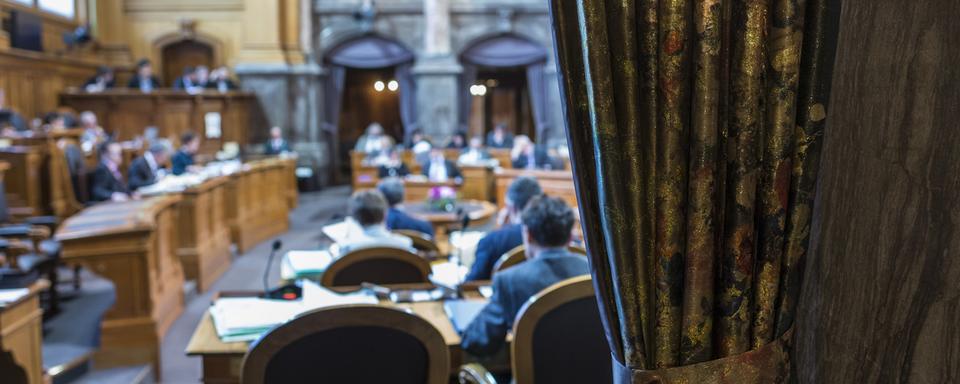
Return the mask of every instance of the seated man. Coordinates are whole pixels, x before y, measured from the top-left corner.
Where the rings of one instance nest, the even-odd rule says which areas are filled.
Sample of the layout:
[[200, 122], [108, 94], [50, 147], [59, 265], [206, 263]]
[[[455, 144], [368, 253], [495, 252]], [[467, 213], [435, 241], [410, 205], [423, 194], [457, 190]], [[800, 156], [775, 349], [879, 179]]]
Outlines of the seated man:
[[101, 145], [100, 150], [100, 163], [92, 175], [90, 182], [90, 200], [95, 202], [104, 201], [125, 201], [129, 199], [129, 191], [124, 181], [122, 173], [120, 171], [120, 165], [122, 161], [122, 148], [120, 144], [116, 142], [108, 142]]
[[464, 149], [459, 157], [458, 161], [463, 164], [469, 164], [473, 165], [488, 161], [491, 159], [491, 154], [483, 146], [483, 141], [481, 137], [477, 136], [470, 139], [468, 148]]
[[389, 150], [384, 152], [381, 157], [374, 160], [373, 163], [378, 164], [378, 176], [381, 178], [396, 177], [404, 177], [410, 174], [409, 169], [403, 161], [398, 150]]
[[566, 247], [570, 241], [571, 231], [575, 220], [573, 212], [562, 199], [542, 196], [533, 199], [522, 214], [522, 222], [523, 240], [528, 260], [497, 274], [493, 280], [493, 295], [488, 303], [463, 332], [461, 347], [475, 356], [487, 356], [495, 354], [505, 343], [505, 338], [522, 306], [534, 295], [553, 284], [572, 277], [590, 273], [587, 258], [568, 252]]
[[423, 167], [423, 174], [432, 182], [446, 182], [450, 180], [460, 182], [462, 178], [461, 172], [454, 162], [445, 159], [443, 149], [437, 148], [431, 149], [429, 161]]
[[291, 152], [288, 142], [283, 137], [281, 127], [275, 126], [270, 129], [270, 139], [265, 146], [265, 154], [270, 155], [279, 155], [279, 154]]
[[562, 162], [558, 164], [549, 154], [547, 148], [543, 145], [534, 144], [527, 136], [522, 135], [517, 137], [514, 148], [511, 152], [511, 164], [514, 169], [547, 169], [547, 170], [564, 168]]
[[407, 249], [412, 249], [412, 240], [407, 237], [391, 233], [386, 227], [385, 222], [388, 205], [383, 195], [378, 190], [362, 190], [354, 193], [348, 201], [348, 215], [362, 227], [362, 233], [351, 237], [344, 242], [338, 244], [341, 255], [359, 249], [375, 247], [393, 247]]
[[164, 143], [154, 142], [142, 156], [134, 160], [130, 166], [128, 172], [128, 183], [130, 191], [135, 191], [142, 187], [154, 184], [164, 176], [165, 172], [162, 167], [168, 159], [169, 155], [169, 151], [167, 147]]
[[152, 68], [150, 61], [146, 59], [141, 59], [136, 66], [136, 74], [132, 77], [128, 83], [128, 88], [134, 89], [138, 89], [143, 92], [149, 92], [161, 88], [158, 79], [153, 75]]
[[181, 147], [173, 156], [171, 160], [171, 166], [173, 175], [180, 175], [187, 172], [194, 164], [194, 155], [198, 152], [200, 143], [200, 138], [191, 132], [186, 132], [181, 137]]
[[105, 90], [113, 88], [115, 85], [115, 78], [113, 69], [107, 66], [100, 66], [97, 71], [97, 74], [93, 77], [89, 79], [84, 83], [83, 88], [86, 92], [101, 92]]
[[489, 133], [488, 132], [486, 144], [488, 148], [499, 148], [508, 149], [514, 146], [514, 136], [508, 132], [505, 124], [497, 124], [494, 128], [494, 130]]
[[477, 245], [474, 261], [466, 278], [467, 281], [476, 280], [486, 280], [490, 278], [493, 267], [502, 255], [523, 243], [521, 227], [521, 213], [533, 198], [542, 194], [542, 190], [537, 181], [529, 177], [519, 177], [513, 181], [506, 192], [505, 201], [505, 211], [507, 216], [504, 220], [504, 225], [500, 228], [487, 234]]
[[392, 230], [413, 230], [434, 237], [434, 227], [428, 222], [411, 217], [402, 211], [395, 206], [403, 201], [404, 191], [404, 186], [402, 181], [397, 178], [387, 178], [382, 180], [378, 183], [377, 188], [384, 196], [389, 206], [387, 213], [386, 224], [387, 229]]

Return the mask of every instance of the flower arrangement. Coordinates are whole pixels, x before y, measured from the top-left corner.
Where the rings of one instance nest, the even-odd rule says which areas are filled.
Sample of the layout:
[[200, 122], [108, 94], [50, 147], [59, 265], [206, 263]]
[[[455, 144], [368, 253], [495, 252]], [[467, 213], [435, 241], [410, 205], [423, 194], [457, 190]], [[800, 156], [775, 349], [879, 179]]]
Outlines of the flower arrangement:
[[433, 210], [443, 212], [451, 212], [455, 209], [457, 197], [456, 191], [453, 188], [445, 186], [437, 186], [430, 189], [427, 198], [427, 205]]

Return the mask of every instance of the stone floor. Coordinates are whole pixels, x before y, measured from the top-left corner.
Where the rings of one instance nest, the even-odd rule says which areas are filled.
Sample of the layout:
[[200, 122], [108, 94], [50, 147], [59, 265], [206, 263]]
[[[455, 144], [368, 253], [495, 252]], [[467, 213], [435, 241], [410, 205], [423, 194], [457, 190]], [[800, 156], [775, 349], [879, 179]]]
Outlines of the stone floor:
[[[168, 331], [162, 343], [161, 372], [161, 383], [186, 384], [198, 383], [201, 376], [201, 364], [199, 358], [185, 356], [184, 352], [191, 335], [211, 301], [211, 297], [215, 292], [225, 290], [262, 290], [262, 277], [272, 241], [265, 241], [245, 254], [237, 256], [229, 270], [206, 292], [186, 297], [185, 310]], [[290, 215], [290, 231], [278, 237], [283, 243], [281, 253], [291, 249], [314, 249], [322, 243], [324, 238], [320, 231], [321, 227], [334, 219], [338, 219], [346, 213], [346, 200], [349, 195], [349, 187], [327, 189], [321, 192], [300, 195], [300, 205]], [[272, 285], [279, 277], [279, 257], [275, 257], [269, 277]]]

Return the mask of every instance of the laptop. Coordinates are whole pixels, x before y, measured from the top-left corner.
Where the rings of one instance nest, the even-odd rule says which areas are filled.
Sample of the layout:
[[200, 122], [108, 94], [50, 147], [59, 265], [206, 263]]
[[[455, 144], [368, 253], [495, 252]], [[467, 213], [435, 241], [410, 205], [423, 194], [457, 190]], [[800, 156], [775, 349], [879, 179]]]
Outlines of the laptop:
[[451, 321], [455, 329], [458, 333], [462, 334], [467, 327], [487, 304], [487, 300], [449, 300], [444, 302], [444, 310]]

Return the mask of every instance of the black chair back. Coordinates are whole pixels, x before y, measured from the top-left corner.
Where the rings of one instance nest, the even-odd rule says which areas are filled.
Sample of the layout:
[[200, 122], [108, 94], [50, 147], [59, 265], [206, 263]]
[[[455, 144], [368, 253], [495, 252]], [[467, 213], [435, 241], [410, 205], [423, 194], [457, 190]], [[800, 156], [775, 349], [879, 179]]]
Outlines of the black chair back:
[[388, 247], [371, 248], [359, 249], [348, 253], [335, 260], [326, 270], [321, 279], [321, 285], [328, 287], [358, 286], [365, 282], [381, 285], [398, 284], [429, 283], [430, 266], [427, 260], [407, 250]]
[[431, 324], [418, 316], [395, 308], [373, 305], [355, 305], [321, 309], [304, 314], [274, 329], [253, 344], [243, 361], [241, 383], [246, 384], [277, 383], [382, 383], [437, 384], [446, 383], [449, 378], [449, 350], [440, 332]]
[[611, 354], [605, 336], [590, 276], [581, 276], [566, 280], [549, 287], [530, 300], [518, 314], [514, 330], [513, 356], [513, 371], [517, 384], [549, 383], [591, 383], [604, 384], [612, 382]]

